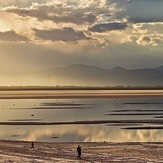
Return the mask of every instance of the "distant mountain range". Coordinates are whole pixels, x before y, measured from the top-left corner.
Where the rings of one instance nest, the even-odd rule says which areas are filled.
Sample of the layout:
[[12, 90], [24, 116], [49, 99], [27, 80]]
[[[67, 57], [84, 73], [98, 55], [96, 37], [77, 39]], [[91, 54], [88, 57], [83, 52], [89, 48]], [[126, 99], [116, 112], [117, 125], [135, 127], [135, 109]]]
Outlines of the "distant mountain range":
[[47, 78], [51, 81], [53, 81], [54, 85], [67, 85], [88, 86], [163, 86], [163, 66], [157, 67], [159, 68], [149, 69], [136, 69], [128, 70], [124, 68], [120, 67], [116, 67], [112, 69], [104, 69], [99, 67], [83, 65], [84, 64], [74, 64], [76, 65], [72, 65], [65, 67], [59, 67], [54, 69], [48, 70], [42, 74], [42, 78]]

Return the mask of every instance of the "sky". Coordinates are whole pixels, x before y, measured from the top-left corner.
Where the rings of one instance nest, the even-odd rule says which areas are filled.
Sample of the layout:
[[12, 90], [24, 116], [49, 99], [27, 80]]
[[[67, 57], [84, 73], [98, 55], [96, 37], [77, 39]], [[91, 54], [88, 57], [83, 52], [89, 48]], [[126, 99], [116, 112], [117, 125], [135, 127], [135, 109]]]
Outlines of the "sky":
[[5, 78], [4, 82], [0, 82], [1, 86], [8, 80], [12, 80], [12, 76], [16, 76], [17, 73], [24, 72], [33, 72], [39, 70], [51, 69], [57, 67], [67, 66], [73, 64], [85, 64], [109, 69], [114, 67], [119, 66], [129, 69], [146, 68], [154, 68], [163, 65], [163, 57], [162, 53], [163, 49], [163, 35], [162, 31], [163, 23], [163, 0], [6, 0], [4, 1], [0, 1], [0, 59], [0, 81]]

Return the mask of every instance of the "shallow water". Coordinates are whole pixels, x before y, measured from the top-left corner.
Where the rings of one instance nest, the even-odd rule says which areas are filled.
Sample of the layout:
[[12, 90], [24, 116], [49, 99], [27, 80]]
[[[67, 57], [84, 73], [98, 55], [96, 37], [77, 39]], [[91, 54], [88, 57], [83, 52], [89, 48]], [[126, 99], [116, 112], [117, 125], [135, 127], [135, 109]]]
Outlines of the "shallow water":
[[[36, 99], [0, 99], [0, 122], [19, 122], [23, 124], [23, 122], [63, 122], [86, 121], [109, 120], [162, 120], [162, 118], [155, 118], [159, 116], [163, 116], [163, 97], [146, 97], [142, 98], [134, 97], [131, 98], [127, 97], [116, 98], [111, 98], [105, 97], [101, 98], [95, 97], [97, 98], [76, 98], [71, 98]], [[107, 141], [110, 142], [131, 142], [135, 141], [152, 142], [156, 142], [163, 141], [163, 129], [121, 129], [128, 127], [137, 127], [162, 126], [162, 124], [144, 124], [131, 123], [123, 124], [125, 123], [117, 124], [116, 123], [110, 124], [104, 123], [106, 124], [76, 124], [67, 125], [69, 124], [58, 125], [0, 125], [0, 139], [13, 140], [45, 141], [50, 141], [55, 142], [59, 141], [64, 142], [88, 141], [97, 142]]]

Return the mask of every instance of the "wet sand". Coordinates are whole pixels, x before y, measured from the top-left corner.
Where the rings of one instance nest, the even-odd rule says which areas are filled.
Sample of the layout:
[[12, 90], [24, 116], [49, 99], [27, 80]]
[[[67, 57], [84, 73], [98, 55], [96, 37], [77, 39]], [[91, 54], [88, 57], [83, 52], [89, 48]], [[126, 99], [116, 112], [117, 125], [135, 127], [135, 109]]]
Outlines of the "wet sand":
[[30, 99], [34, 99], [45, 98], [43, 99], [50, 98], [91, 98], [104, 98], [126, 97], [163, 97], [163, 90], [43, 90], [23, 90], [19, 91], [11, 90], [5, 91], [1, 90], [0, 93], [0, 99], [25, 99], [23, 98]]
[[[20, 163], [24, 162], [25, 163], [52, 163], [56, 162], [63, 163], [81, 162], [86, 163], [90, 163], [94, 162], [101, 163], [113, 162], [120, 163], [144, 163], [149, 162], [156, 163], [163, 162], [163, 143], [136, 143], [138, 142], [130, 143], [110, 143], [106, 142], [100, 143], [85, 143], [87, 142], [80, 143], [60, 143], [34, 142], [35, 148], [31, 150], [31, 142], [15, 141], [6, 141], [0, 140], [0, 156], [1, 162], [10, 163]], [[80, 144], [82, 149], [82, 158], [78, 160], [77, 155], [76, 148], [78, 144]]]
[[101, 120], [85, 121], [77, 121], [61, 122], [38, 122], [32, 121], [28, 122], [24, 122], [24, 120], [22, 121], [12, 121], [4, 122], [0, 122], [0, 125], [71, 125], [76, 124], [74, 125], [87, 124], [122, 124], [126, 123], [131, 124], [150, 124], [161, 125], [163, 124], [163, 120], [161, 119], [152, 120], [154, 119], [149, 119], [147, 120]]

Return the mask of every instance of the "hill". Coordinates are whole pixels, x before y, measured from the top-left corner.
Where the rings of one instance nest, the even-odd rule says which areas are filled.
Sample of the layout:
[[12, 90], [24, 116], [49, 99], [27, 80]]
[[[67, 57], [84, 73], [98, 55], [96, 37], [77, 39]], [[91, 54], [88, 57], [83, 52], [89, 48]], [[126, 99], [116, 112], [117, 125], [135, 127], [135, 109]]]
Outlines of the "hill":
[[42, 71], [42, 78], [47, 78], [55, 83], [53, 84], [56, 85], [65, 85], [96, 86], [116, 86], [120, 85], [127, 86], [162, 86], [163, 84], [163, 66], [157, 67], [159, 68], [149, 69], [136, 69], [128, 70], [124, 68], [120, 67], [116, 67], [112, 69], [105, 69], [98, 67], [94, 66], [90, 66], [79, 64], [74, 64], [76, 65], [72, 65], [65, 67], [60, 67], [46, 71], [45, 75]]

